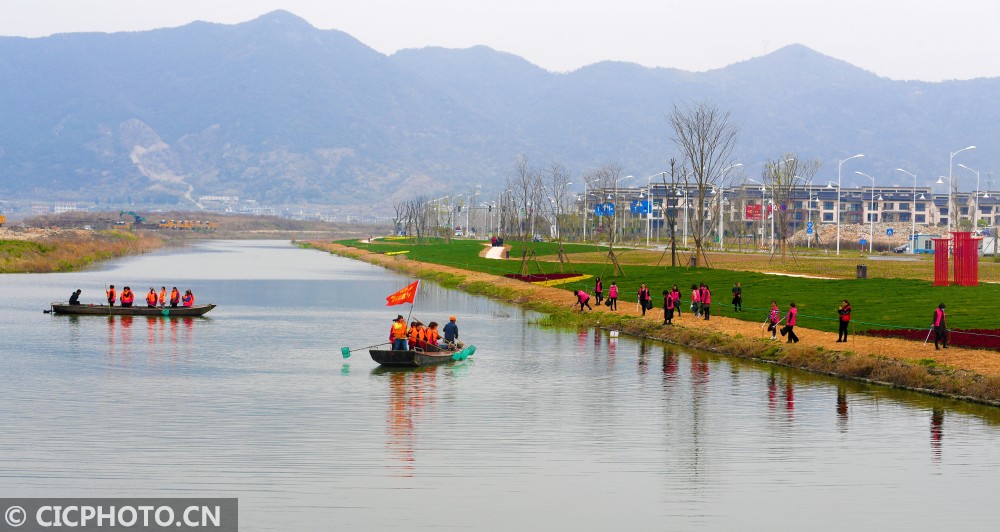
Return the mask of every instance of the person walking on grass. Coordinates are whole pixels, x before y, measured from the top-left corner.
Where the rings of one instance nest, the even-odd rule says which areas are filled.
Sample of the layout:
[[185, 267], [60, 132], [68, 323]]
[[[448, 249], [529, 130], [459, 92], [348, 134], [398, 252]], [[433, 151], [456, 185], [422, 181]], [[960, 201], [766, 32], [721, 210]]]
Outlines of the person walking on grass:
[[700, 291], [698, 286], [692, 283], [691, 288], [692, 291], [691, 296], [691, 310], [695, 317], [700, 317]]
[[710, 319], [710, 315], [711, 293], [709, 288], [707, 284], [702, 283], [700, 290], [700, 306], [704, 317], [703, 319], [707, 321]]
[[944, 303], [940, 303], [934, 312], [932, 325], [934, 330], [935, 344], [935, 349], [940, 349], [939, 344], [940, 342], [943, 348], [948, 349], [948, 344], [946, 322], [945, 305]]
[[848, 332], [848, 327], [851, 317], [851, 307], [848, 300], [844, 299], [837, 311], [839, 315], [838, 324], [839, 322], [838, 338], [837, 342], [847, 342]]
[[664, 299], [664, 320], [663, 325], [672, 325], [672, 320], [674, 312], [674, 301], [672, 291], [665, 290], [662, 292]]
[[609, 288], [608, 299], [610, 303], [608, 306], [611, 311], [616, 311], [617, 307], [618, 289], [615, 282], [613, 282]]
[[797, 310], [795, 302], [791, 302], [790, 307], [785, 319], [786, 325], [784, 328], [788, 338], [787, 343], [798, 343], [799, 339], [795, 334], [793, 329], [796, 324]]
[[777, 301], [772, 300], [771, 304], [771, 308], [769, 314], [767, 318], [767, 331], [771, 333], [771, 340], [776, 340], [776, 327], [779, 320], [780, 311], [776, 302]]
[[601, 278], [597, 276], [595, 284], [595, 292], [594, 296], [595, 296], [596, 303], [599, 307], [602, 303], [603, 299], [603, 284]]
[[677, 316], [681, 316], [681, 307], [680, 303], [681, 299], [681, 294], [678, 285], [674, 284], [671, 290], [671, 294], [673, 297], [674, 306], [674, 310]]
[[733, 297], [732, 299], [732, 303], [734, 307], [734, 312], [742, 312], [742, 290], [740, 282], [736, 282], [732, 290]]
[[577, 298], [577, 302], [580, 307], [580, 312], [582, 312], [585, 305], [588, 310], [593, 310], [589, 303], [590, 296], [583, 290], [577, 290], [576, 294]]
[[645, 316], [646, 311], [650, 306], [650, 302], [651, 298], [649, 290], [644, 283], [642, 283], [637, 295], [638, 303], [642, 310], [642, 316]]

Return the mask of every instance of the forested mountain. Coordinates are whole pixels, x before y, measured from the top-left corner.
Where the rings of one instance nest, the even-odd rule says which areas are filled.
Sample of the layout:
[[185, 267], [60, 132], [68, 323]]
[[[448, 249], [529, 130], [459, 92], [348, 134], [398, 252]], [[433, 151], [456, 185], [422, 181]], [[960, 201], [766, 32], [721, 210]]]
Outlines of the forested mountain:
[[[730, 112], [743, 129], [735, 155], [754, 178], [762, 162], [788, 152], [825, 162], [816, 180], [836, 179], [836, 160], [862, 151], [867, 157], [856, 167], [888, 183], [911, 183], [894, 169], [900, 166], [918, 174], [923, 185], [948, 172], [948, 153], [974, 143], [980, 149], [962, 155], [967, 165], [987, 171], [997, 166], [1000, 141], [1000, 78], [935, 83], [890, 81], [798, 45], [717, 70], [695, 73], [607, 61], [567, 73], [551, 73], [512, 55], [481, 47], [458, 50], [435, 48], [405, 50], [387, 57], [340, 31], [316, 29], [291, 13], [278, 11], [239, 25], [196, 23], [177, 28], [114, 34], [64, 34], [35, 39], [0, 37], [0, 198], [44, 198], [106, 202], [173, 203], [201, 195], [237, 195], [273, 204], [323, 204], [362, 209], [385, 205], [386, 199], [467, 191], [470, 184], [481, 184], [485, 192], [497, 192], [520, 154], [539, 167], [558, 161], [578, 175], [611, 160], [638, 177], [660, 172], [676, 153], [665, 116], [676, 102], [708, 102]], [[859, 181], [847, 171], [844, 186]]]

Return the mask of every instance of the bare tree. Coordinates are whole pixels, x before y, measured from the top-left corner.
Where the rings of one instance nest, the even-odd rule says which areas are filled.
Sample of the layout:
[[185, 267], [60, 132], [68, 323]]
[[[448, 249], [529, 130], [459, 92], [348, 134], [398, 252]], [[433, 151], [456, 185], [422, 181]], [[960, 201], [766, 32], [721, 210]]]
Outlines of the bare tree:
[[519, 221], [514, 228], [522, 243], [522, 273], [527, 273], [527, 260], [534, 257], [534, 251], [531, 245], [534, 235], [535, 223], [539, 214], [548, 211], [541, 203], [545, 197], [543, 182], [537, 171], [530, 166], [525, 156], [519, 156], [516, 161], [513, 175], [508, 178], [507, 185], [514, 202], [515, 214], [519, 215]]
[[403, 230], [403, 223], [406, 218], [406, 202], [393, 202], [392, 205], [394, 212], [393, 218], [394, 228], [394, 232], [398, 234], [399, 232]]
[[775, 238], [779, 241], [782, 261], [786, 259], [786, 252], [791, 234], [791, 227], [795, 211], [794, 202], [795, 191], [803, 189], [811, 183], [820, 166], [820, 162], [816, 160], [800, 160], [793, 155], [786, 153], [782, 158], [776, 161], [767, 160], [762, 171], [761, 180], [765, 187], [770, 190], [773, 202], [771, 214], [775, 227]]
[[706, 222], [707, 211], [705, 207], [708, 191], [719, 184], [723, 170], [732, 164], [732, 155], [739, 133], [739, 127], [731, 122], [729, 112], [723, 112], [706, 102], [693, 105], [675, 106], [668, 118], [674, 132], [673, 140], [682, 153], [682, 157], [690, 168], [691, 183], [695, 186], [694, 201], [694, 217], [691, 229], [694, 237], [696, 255], [705, 259], [703, 240], [711, 229]]

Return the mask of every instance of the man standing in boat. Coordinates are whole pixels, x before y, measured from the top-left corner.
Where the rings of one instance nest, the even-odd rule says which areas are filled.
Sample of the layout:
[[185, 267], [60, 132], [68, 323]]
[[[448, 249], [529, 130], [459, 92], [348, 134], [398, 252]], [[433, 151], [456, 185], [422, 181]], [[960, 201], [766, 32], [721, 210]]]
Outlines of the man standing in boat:
[[177, 307], [180, 300], [180, 295], [179, 291], [177, 287], [173, 287], [170, 297], [170, 306], [173, 308]]
[[407, 351], [407, 345], [405, 318], [401, 315], [397, 315], [397, 318], [393, 321], [390, 332], [390, 341], [392, 345], [391, 349], [394, 350]]
[[106, 292], [107, 300], [109, 306], [113, 306], [117, 298], [117, 293], [114, 285], [110, 285], [109, 289]]
[[458, 339], [459, 333], [456, 321], [456, 316], [452, 315], [449, 318], [449, 323], [445, 325], [443, 329], [445, 341], [449, 348], [454, 349], [464, 349], [464, 343]]

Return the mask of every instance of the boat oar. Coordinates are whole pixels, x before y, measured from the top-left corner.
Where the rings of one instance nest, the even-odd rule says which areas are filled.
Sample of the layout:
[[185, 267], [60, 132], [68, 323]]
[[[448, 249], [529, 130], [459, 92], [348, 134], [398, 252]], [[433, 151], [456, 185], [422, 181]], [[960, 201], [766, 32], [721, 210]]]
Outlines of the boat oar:
[[344, 359], [349, 358], [351, 353], [355, 351], [368, 349], [385, 345], [390, 345], [387, 341], [386, 343], [382, 343], [364, 347], [353, 349], [348, 348], [350, 347], [342, 347], [341, 352]]

